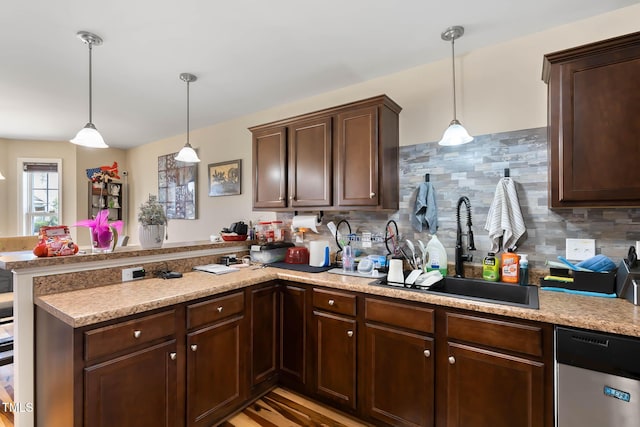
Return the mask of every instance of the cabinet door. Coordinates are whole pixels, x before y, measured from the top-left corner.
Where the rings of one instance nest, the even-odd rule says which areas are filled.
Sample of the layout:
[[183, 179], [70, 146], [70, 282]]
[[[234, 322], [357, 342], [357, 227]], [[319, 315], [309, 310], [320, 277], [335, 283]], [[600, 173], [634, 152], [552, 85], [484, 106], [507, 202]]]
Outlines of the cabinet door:
[[277, 294], [278, 286], [273, 283], [265, 287], [251, 288], [250, 293], [251, 327], [251, 370], [250, 374], [251, 382], [251, 386], [254, 387], [274, 377], [277, 372], [277, 352], [278, 348], [277, 341], [278, 326], [277, 321]]
[[305, 288], [289, 285], [280, 288], [280, 378], [284, 385], [299, 389], [304, 389], [307, 374], [306, 363], [307, 353], [306, 348], [307, 326], [306, 315], [307, 309]]
[[356, 409], [356, 323], [355, 319], [338, 316], [314, 310], [315, 330], [317, 339], [315, 352], [316, 358], [316, 394], [328, 398], [348, 409]]
[[447, 360], [442, 361], [446, 375], [446, 405], [447, 427], [510, 427], [517, 426], [544, 427], [544, 363], [537, 362], [471, 346], [448, 342]]
[[170, 427], [182, 424], [177, 414], [177, 389], [176, 344], [175, 339], [165, 343], [153, 346], [85, 369], [84, 373], [85, 385], [84, 427], [103, 427], [112, 426], [125, 427], [158, 426]]
[[288, 171], [289, 193], [289, 207], [324, 207], [332, 205], [332, 143], [331, 118], [327, 117], [308, 121], [291, 124], [288, 129], [289, 166]]
[[613, 206], [640, 206], [640, 183], [636, 173], [640, 159], [640, 145], [638, 141], [640, 123], [637, 119], [637, 113], [640, 109], [640, 84], [637, 77], [640, 73], [640, 33], [635, 34], [551, 54], [545, 56], [548, 80], [550, 173], [550, 207]]
[[378, 107], [366, 107], [337, 114], [337, 151], [336, 155], [337, 171], [337, 205], [342, 206], [375, 206], [379, 205], [378, 180]]
[[260, 131], [253, 134], [253, 204], [254, 208], [279, 208], [286, 207], [286, 187], [287, 177], [286, 170], [287, 166], [286, 147], [286, 127], [277, 127]]
[[384, 326], [365, 324], [365, 398], [367, 415], [372, 418], [394, 426], [434, 426], [434, 360], [435, 356], [433, 338]]
[[236, 317], [209, 327], [200, 329], [187, 335], [187, 426], [209, 426], [216, 420], [225, 415], [238, 403], [244, 399], [243, 377], [242, 372], [244, 368], [243, 357], [243, 350], [241, 346], [241, 318]]

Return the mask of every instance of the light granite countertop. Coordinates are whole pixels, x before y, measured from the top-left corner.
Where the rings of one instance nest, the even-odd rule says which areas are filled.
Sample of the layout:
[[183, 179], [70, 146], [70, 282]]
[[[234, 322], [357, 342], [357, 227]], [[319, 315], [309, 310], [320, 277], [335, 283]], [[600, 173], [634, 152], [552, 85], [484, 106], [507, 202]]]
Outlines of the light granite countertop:
[[539, 290], [540, 309], [536, 310], [482, 302], [371, 285], [373, 278], [362, 278], [325, 273], [307, 273], [275, 268], [256, 268], [251, 266], [232, 273], [218, 275], [202, 272], [189, 272], [179, 279], [149, 279], [40, 296], [35, 296], [35, 304], [73, 327], [82, 327], [117, 318], [242, 288], [275, 279], [285, 280], [394, 298], [505, 316], [626, 335], [640, 338], [640, 308], [623, 299], [614, 299], [582, 296]]

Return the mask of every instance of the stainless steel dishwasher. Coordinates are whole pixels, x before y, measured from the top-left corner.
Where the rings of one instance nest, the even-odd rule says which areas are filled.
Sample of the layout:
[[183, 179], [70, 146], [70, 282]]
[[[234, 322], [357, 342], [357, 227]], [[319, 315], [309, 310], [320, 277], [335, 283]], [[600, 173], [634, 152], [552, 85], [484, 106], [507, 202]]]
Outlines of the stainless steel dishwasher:
[[640, 427], [640, 340], [623, 336], [562, 327], [556, 327], [556, 414], [558, 427], [602, 427], [606, 426], [625, 427]]

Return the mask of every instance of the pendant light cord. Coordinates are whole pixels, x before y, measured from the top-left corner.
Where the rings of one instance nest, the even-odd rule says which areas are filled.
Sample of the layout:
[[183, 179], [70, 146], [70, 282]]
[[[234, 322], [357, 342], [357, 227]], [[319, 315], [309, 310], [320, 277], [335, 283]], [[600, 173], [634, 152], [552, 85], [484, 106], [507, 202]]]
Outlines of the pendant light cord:
[[453, 37], [451, 41], [452, 51], [452, 68], [453, 74], [452, 72], [453, 80], [453, 120], [457, 122], [456, 113], [456, 83], [455, 62], [455, 48], [454, 50], [455, 37]]
[[89, 42], [88, 41], [89, 51], [89, 123], [92, 123], [92, 47], [93, 43]]
[[187, 124], [187, 141], [186, 145], [189, 146], [190, 146], [189, 137], [189, 130], [190, 126], [189, 121], [189, 103], [190, 105], [189, 98], [189, 86], [190, 82], [188, 80], [187, 82], [187, 109], [186, 107], [187, 116], [186, 120]]

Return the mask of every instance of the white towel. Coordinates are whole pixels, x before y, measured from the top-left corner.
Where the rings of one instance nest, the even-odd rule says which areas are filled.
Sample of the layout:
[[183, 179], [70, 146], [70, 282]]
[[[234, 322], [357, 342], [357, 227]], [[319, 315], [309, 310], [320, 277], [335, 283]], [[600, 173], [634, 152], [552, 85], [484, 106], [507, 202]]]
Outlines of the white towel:
[[496, 188], [494, 199], [489, 210], [486, 223], [484, 228], [489, 232], [489, 237], [492, 243], [492, 247], [491, 251], [497, 253], [500, 249], [500, 239], [502, 236], [502, 249], [506, 251], [514, 246], [526, 231], [526, 229], [519, 204], [514, 181], [510, 178], [506, 177], [500, 180]]

